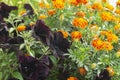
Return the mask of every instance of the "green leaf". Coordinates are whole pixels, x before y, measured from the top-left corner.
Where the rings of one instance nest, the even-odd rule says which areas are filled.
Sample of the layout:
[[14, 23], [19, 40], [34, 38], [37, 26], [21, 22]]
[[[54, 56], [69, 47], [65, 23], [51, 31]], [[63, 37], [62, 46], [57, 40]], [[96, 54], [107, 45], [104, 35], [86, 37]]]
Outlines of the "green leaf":
[[19, 79], [19, 80], [23, 80], [23, 78], [21, 74], [22, 73], [16, 72], [14, 72], [13, 75], [13, 77]]
[[12, 32], [16, 29], [14, 28], [10, 28], [9, 32], [11, 33]]
[[54, 65], [56, 66], [57, 64], [57, 59], [53, 56], [51, 54], [50, 58]]
[[25, 44], [21, 44], [19, 49], [21, 50], [22, 49], [25, 47]]
[[2, 72], [0, 72], [0, 80], [2, 80]]

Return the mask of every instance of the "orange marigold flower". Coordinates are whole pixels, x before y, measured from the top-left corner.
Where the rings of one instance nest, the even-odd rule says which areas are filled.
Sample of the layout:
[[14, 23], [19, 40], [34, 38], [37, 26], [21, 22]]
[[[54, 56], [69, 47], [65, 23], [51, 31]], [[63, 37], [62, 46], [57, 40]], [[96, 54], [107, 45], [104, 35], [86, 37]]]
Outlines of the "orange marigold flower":
[[104, 41], [103, 44], [105, 50], [109, 51], [113, 49], [113, 47], [111, 43], [107, 41]]
[[118, 36], [117, 36], [114, 34], [108, 34], [107, 36], [107, 40], [110, 42], [118, 42]]
[[120, 0], [118, 0], [116, 3], [117, 6], [120, 6]]
[[54, 10], [48, 10], [48, 15], [52, 16], [53, 15], [57, 12], [53, 9]]
[[72, 39], [77, 41], [78, 40], [81, 38], [82, 38], [82, 36], [81, 32], [77, 31], [73, 31], [71, 34], [71, 37]]
[[115, 23], [117, 19], [113, 14], [112, 19], [112, 21], [115, 21]]
[[72, 0], [69, 2], [73, 5], [78, 6], [80, 4], [76, 1], [78, 0]]
[[19, 16], [20, 14], [21, 16], [25, 14], [26, 12], [26, 10], [21, 10], [23, 11], [19, 12]]
[[118, 40], [118, 36], [117, 36], [110, 31], [101, 31], [101, 35], [105, 35], [107, 37], [107, 41], [112, 42], [117, 42]]
[[17, 31], [24, 31], [26, 28], [26, 26], [22, 25], [21, 25], [17, 27]]
[[79, 80], [75, 77], [70, 77], [68, 78], [66, 79], [68, 80]]
[[88, 2], [88, 0], [76, 0], [78, 3], [83, 4], [87, 4]]
[[102, 35], [107, 35], [109, 33], [105, 30], [104, 30], [99, 33]]
[[102, 2], [107, 2], [107, 0], [102, 0]]
[[105, 21], [111, 21], [112, 19], [112, 14], [108, 12], [102, 12], [100, 15], [102, 20]]
[[77, 6], [81, 4], [87, 4], [88, 2], [88, 0], [71, 0], [70, 3], [76, 6]]
[[112, 67], [107, 67], [106, 70], [108, 71], [109, 75], [109, 76], [113, 76], [115, 73]]
[[87, 72], [85, 68], [84, 67], [80, 67], [79, 70], [80, 75], [83, 76], [87, 74]]
[[79, 17], [85, 17], [87, 15], [83, 12], [76, 12], [76, 14], [75, 15]]
[[81, 18], [75, 18], [75, 20], [74, 18], [72, 22], [73, 26], [82, 28], [82, 29], [86, 27], [88, 23], [85, 19]]
[[114, 9], [114, 8], [111, 4], [107, 4], [106, 7], [108, 10], [113, 11]]
[[54, 0], [53, 2], [53, 6], [58, 9], [63, 9], [64, 7], [64, 1], [62, 0]]
[[120, 15], [120, 9], [117, 9], [116, 8], [115, 13]]
[[92, 45], [95, 49], [100, 50], [102, 50], [104, 48], [103, 45], [103, 41], [98, 38], [94, 38], [96, 39], [92, 40]]
[[64, 38], [67, 38], [68, 36], [68, 32], [67, 32], [63, 30], [59, 30], [57, 31], [62, 33]]
[[42, 13], [39, 17], [39, 19], [43, 19], [47, 18], [47, 16], [43, 14]]
[[100, 3], [96, 3], [92, 4], [92, 9], [98, 10], [102, 10], [103, 8], [102, 4]]

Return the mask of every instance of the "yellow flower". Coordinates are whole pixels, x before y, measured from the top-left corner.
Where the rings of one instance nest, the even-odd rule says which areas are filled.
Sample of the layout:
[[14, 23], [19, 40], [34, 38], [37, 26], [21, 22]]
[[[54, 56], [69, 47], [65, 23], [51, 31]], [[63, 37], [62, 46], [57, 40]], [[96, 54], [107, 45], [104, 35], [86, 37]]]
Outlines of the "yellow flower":
[[68, 36], [68, 32], [67, 32], [63, 30], [59, 30], [57, 31], [62, 33], [64, 38], [67, 38]]
[[92, 31], [96, 31], [95, 32], [99, 30], [99, 27], [95, 24], [94, 24], [90, 26], [90, 30]]
[[108, 67], [106, 68], [107, 72], [108, 70], [109, 76], [113, 76], [115, 73], [113, 69], [114, 68]]
[[39, 19], [46, 19], [48, 17], [46, 15], [42, 14], [39, 16]]
[[106, 41], [104, 41], [103, 45], [105, 50], [108, 51], [112, 50], [113, 48], [112, 44], [110, 42]]
[[40, 1], [42, 2], [39, 2], [40, 9], [41, 8], [45, 8], [45, 6], [44, 2]]
[[82, 39], [82, 35], [81, 32], [77, 31], [73, 31], [71, 34], [71, 39], [72, 37], [73, 41], [75, 40], [76, 41], [80, 39], [81, 37]]
[[102, 10], [103, 8], [102, 4], [100, 3], [93, 3], [92, 5], [92, 9], [98, 10]]
[[51, 7], [50, 4], [46, 3], [45, 6], [46, 8], [50, 8]]
[[75, 18], [75, 20], [74, 18], [72, 22], [73, 26], [82, 28], [82, 29], [86, 27], [88, 23], [85, 19], [81, 18]]
[[112, 14], [108, 12], [102, 12], [100, 15], [102, 20], [105, 21], [111, 21], [112, 19]]
[[92, 63], [91, 66], [92, 69], [95, 69], [97, 65], [96, 63]]
[[29, 26], [30, 25], [32, 28], [35, 24], [35, 22], [30, 22]]
[[52, 0], [54, 8], [61, 9], [65, 8], [64, 7], [64, 1], [62, 0], [54, 0], [53, 2]]
[[117, 9], [116, 8], [115, 13], [120, 15], [120, 9]]
[[114, 7], [112, 5], [108, 4], [107, 3], [106, 7], [108, 10], [113, 11], [114, 9]]
[[85, 68], [84, 67], [80, 67], [79, 70], [80, 75], [83, 76], [87, 74], [87, 72]]
[[42, 1], [40, 2], [39, 3], [40, 8], [50, 8], [50, 4], [46, 3], [45, 3]]
[[21, 32], [19, 31], [23, 31], [27, 28], [25, 27], [27, 26], [21, 25], [17, 27], [17, 31]]
[[119, 50], [116, 54], [116, 57], [119, 58], [120, 56], [120, 52]]
[[55, 14], [56, 12], [54, 9], [52, 10], [48, 10], [47, 14], [48, 12], [48, 16], [49, 14], [51, 16]]
[[66, 79], [68, 80], [79, 80], [75, 77], [70, 77], [68, 78]]
[[21, 16], [25, 14], [26, 12], [26, 10], [22, 10], [19, 14]]
[[120, 22], [120, 18], [116, 17], [116, 24], [119, 24]]
[[114, 30], [119, 31], [120, 31], [120, 24], [116, 24], [118, 25], [115, 25]]

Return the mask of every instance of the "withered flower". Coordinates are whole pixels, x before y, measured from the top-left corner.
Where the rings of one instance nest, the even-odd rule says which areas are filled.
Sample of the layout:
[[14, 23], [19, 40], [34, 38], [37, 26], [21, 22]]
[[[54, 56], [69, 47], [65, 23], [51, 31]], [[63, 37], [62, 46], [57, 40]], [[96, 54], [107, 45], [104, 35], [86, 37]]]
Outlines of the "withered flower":
[[9, 35], [8, 30], [7, 32], [5, 28], [1, 30], [0, 31], [0, 44], [6, 43], [7, 39], [8, 41]]
[[30, 4], [24, 4], [24, 8], [26, 9], [28, 15], [33, 15], [34, 13], [34, 11]]
[[2, 2], [0, 2], [0, 15], [4, 18], [8, 18], [9, 14], [12, 10], [17, 10], [17, 7], [15, 6], [9, 6], [6, 4]]
[[68, 52], [67, 48], [68, 50], [70, 48], [70, 44], [66, 38], [64, 38], [61, 32], [56, 32], [54, 33], [54, 37], [53, 44], [54, 48], [57, 48], [62, 51], [66, 53], [67, 52]]
[[51, 36], [49, 35], [52, 35], [52, 32], [48, 26], [46, 25], [45, 24], [42, 20], [37, 20], [36, 25], [35, 23], [34, 32], [36, 37], [37, 35], [38, 39], [39, 37], [41, 41], [46, 44], [49, 45], [48, 41], [46, 41], [50, 39], [47, 39]]
[[49, 46], [53, 51], [54, 52], [58, 54], [58, 53], [65, 52], [65, 53], [69, 51], [66, 49], [70, 48], [70, 44], [67, 39], [64, 38], [62, 33], [60, 32], [56, 32], [52, 33], [51, 29], [46, 25], [45, 24], [42, 20], [38, 20], [36, 23], [35, 27], [34, 28], [35, 37], [36, 35], [39, 39], [40, 38], [41, 41]]
[[101, 72], [98, 77], [97, 75], [94, 80], [111, 80], [111, 76], [110, 78], [109, 73], [106, 69], [102, 71]]
[[44, 63], [44, 62], [35, 58], [31, 56], [27, 56], [23, 55], [24, 56], [19, 56], [19, 62], [20, 66], [19, 64], [20, 73], [21, 72], [24, 79], [27, 80], [45, 80], [48, 75], [49, 71], [49, 67], [45, 64]]
[[24, 39], [22, 37], [18, 36], [17, 37], [11, 38], [10, 37], [7, 41], [7, 43], [12, 44], [20, 44], [24, 43]]

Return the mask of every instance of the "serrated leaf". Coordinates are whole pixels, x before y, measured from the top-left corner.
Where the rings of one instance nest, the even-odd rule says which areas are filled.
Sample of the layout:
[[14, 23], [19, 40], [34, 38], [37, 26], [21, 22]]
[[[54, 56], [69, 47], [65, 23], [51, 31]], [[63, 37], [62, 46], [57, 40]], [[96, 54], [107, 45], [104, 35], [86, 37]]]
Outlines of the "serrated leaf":
[[23, 80], [23, 78], [21, 74], [22, 73], [16, 72], [14, 72], [13, 75], [13, 77], [19, 79], [19, 80]]

